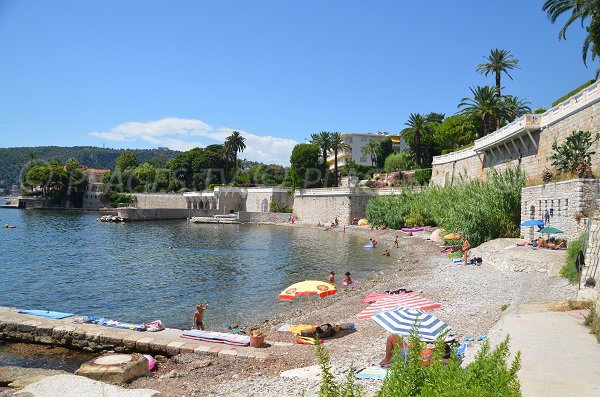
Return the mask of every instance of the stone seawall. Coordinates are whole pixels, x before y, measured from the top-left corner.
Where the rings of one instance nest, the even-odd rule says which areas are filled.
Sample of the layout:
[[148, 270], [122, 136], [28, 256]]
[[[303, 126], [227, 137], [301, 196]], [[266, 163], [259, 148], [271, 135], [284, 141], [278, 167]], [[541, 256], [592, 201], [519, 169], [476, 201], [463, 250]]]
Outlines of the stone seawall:
[[247, 212], [241, 211], [237, 214], [239, 215], [238, 220], [243, 223], [290, 223], [290, 217], [293, 215], [289, 213], [256, 212]]
[[59, 320], [20, 314], [14, 308], [0, 307], [0, 339], [2, 340], [51, 345], [92, 352], [112, 351], [119, 352], [132, 352], [167, 355], [171, 356], [183, 353], [207, 354], [218, 356], [236, 356], [242, 358], [266, 359], [270, 353], [249, 347], [230, 346], [222, 344], [211, 343], [181, 338], [182, 330], [172, 329], [167, 329], [157, 332], [143, 332], [106, 327], [93, 324], [77, 323], [82, 317], [71, 317]]
[[179, 219], [186, 219], [191, 216], [211, 216], [215, 211], [208, 210], [188, 209], [182, 209], [174, 208], [176, 209], [163, 208], [143, 209], [135, 208], [124, 207], [116, 209], [118, 216], [126, 218], [130, 221], [160, 220]]
[[154, 209], [158, 208], [175, 209], [187, 209], [187, 202], [183, 195], [175, 193], [169, 194], [150, 194], [136, 193], [135, 195], [136, 199], [135, 206], [140, 209]]
[[[587, 228], [587, 218], [591, 201], [594, 194], [598, 192], [600, 185], [598, 179], [576, 179], [567, 181], [523, 188], [521, 202], [521, 221], [532, 219], [544, 220], [547, 210], [551, 220], [545, 225], [560, 229], [563, 233], [556, 236], [573, 240], [581, 235]], [[527, 238], [532, 238], [532, 232], [538, 228], [522, 227], [521, 234]]]

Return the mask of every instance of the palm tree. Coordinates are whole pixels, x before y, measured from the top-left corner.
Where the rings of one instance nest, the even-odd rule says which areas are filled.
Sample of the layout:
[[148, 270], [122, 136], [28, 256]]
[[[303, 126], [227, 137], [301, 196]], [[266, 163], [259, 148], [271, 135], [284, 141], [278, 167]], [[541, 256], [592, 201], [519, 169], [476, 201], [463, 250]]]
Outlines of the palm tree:
[[343, 137], [341, 133], [337, 132], [330, 133], [330, 150], [333, 150], [334, 154], [334, 163], [335, 183], [335, 187], [339, 186], [338, 185], [338, 159], [337, 159], [339, 151], [350, 150], [352, 146], [345, 142]]
[[530, 102], [525, 99], [510, 95], [502, 96], [503, 116], [504, 120], [508, 123], [512, 122], [517, 118], [523, 116], [524, 114], [531, 113]]
[[463, 98], [458, 107], [463, 109], [458, 113], [469, 115], [470, 117], [479, 118], [482, 120], [484, 127], [483, 131], [479, 135], [479, 137], [485, 136], [494, 130], [497, 120], [502, 117], [503, 107], [501, 101], [496, 94], [496, 88], [489, 86], [478, 86], [474, 88], [470, 88], [474, 98]]
[[[314, 144], [320, 147], [322, 151], [323, 165], [323, 176], [327, 175], [328, 166], [327, 163], [327, 154], [330, 148], [331, 144], [331, 132], [323, 131], [317, 134], [311, 134], [311, 138], [310, 143]], [[326, 181], [326, 179], [323, 180]], [[326, 182], [323, 183], [326, 184]]]
[[362, 152], [363, 156], [370, 156], [372, 166], [374, 166], [376, 162], [380, 149], [380, 144], [377, 140], [373, 139], [369, 139], [369, 142], [362, 148]]
[[233, 131], [230, 136], [225, 139], [224, 148], [225, 153], [227, 158], [231, 158], [234, 163], [234, 177], [237, 173], [237, 155], [239, 152], [243, 152], [246, 147], [245, 142], [246, 138], [243, 137], [239, 131]]
[[496, 89], [496, 94], [498, 98], [501, 96], [501, 74], [504, 73], [512, 80], [512, 76], [507, 71], [518, 67], [519, 62], [508, 50], [492, 49], [489, 56], [485, 57], [489, 63], [480, 64], [477, 66], [476, 71], [485, 75], [486, 76], [490, 73], [495, 73]]
[[414, 153], [414, 159], [418, 166], [421, 166], [423, 162], [422, 160], [421, 145], [422, 137], [429, 134], [431, 131], [430, 123], [426, 117], [418, 113], [411, 113], [408, 120], [404, 125], [409, 126], [400, 132], [404, 135], [408, 142], [412, 142]]
[[555, 23], [558, 18], [564, 13], [571, 11], [569, 18], [559, 33], [559, 39], [566, 39], [566, 31], [571, 24], [580, 18], [582, 27], [586, 19], [590, 18], [590, 25], [585, 28], [588, 33], [584, 41], [582, 57], [583, 55], [583, 60], [586, 65], [588, 50], [592, 55], [592, 61], [596, 56], [600, 56], [600, 0], [546, 0], [542, 8], [549, 18], [552, 23]]

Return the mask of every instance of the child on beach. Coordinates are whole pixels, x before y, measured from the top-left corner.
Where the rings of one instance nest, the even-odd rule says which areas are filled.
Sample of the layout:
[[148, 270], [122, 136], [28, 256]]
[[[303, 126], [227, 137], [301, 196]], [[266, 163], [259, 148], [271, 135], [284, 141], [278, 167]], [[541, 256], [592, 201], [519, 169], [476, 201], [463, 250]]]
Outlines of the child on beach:
[[395, 237], [394, 246], [394, 248], [399, 248], [399, 238], [397, 234]]
[[390, 256], [390, 252], [386, 249], [386, 251], [385, 249], [381, 255], [384, 256]]
[[334, 280], [335, 272], [333, 271], [331, 271], [328, 277], [328, 283], [333, 284], [334, 284]]
[[193, 317], [193, 327], [197, 329], [204, 330], [203, 317], [204, 313], [208, 308], [208, 303], [203, 307], [201, 303], [197, 305], [197, 309]]

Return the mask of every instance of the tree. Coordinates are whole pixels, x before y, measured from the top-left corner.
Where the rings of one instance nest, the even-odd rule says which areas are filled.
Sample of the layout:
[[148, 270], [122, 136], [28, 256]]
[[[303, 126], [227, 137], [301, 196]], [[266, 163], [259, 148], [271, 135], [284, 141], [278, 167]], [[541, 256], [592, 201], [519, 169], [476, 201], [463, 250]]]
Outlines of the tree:
[[239, 131], [233, 131], [225, 140], [224, 148], [227, 159], [232, 159], [234, 163], [234, 175], [237, 174], [237, 154], [244, 151], [246, 148], [246, 143], [245, 145], [246, 138], [243, 137]]
[[502, 96], [503, 115], [502, 119], [507, 123], [509, 123], [520, 117], [524, 115], [532, 112], [530, 106], [530, 102], [525, 99], [510, 95]]
[[377, 158], [377, 162], [376, 166], [380, 168], [384, 168], [386, 158], [394, 153], [392, 139], [387, 137], [386, 139], [379, 141], [379, 148], [378, 152], [376, 156]]
[[351, 146], [345, 142], [343, 137], [341, 133], [337, 132], [330, 133], [331, 140], [330, 141], [330, 147], [332, 151], [333, 149], [334, 155], [334, 164], [335, 184], [337, 188], [339, 179], [338, 168], [338, 152], [341, 151], [350, 150]]
[[496, 95], [499, 99], [501, 95], [501, 74], [504, 73], [512, 80], [512, 76], [507, 72], [518, 67], [519, 62], [508, 50], [496, 49], [492, 49], [489, 56], [485, 57], [489, 63], [480, 64], [477, 66], [476, 71], [485, 75], [486, 76], [491, 73], [494, 73], [496, 85]]
[[375, 165], [377, 161], [377, 157], [380, 150], [380, 146], [378, 140], [374, 139], [369, 139], [368, 143], [364, 146], [363, 145], [362, 152], [361, 150], [363, 156], [370, 156], [371, 161], [371, 165], [374, 166]]
[[474, 124], [473, 119], [466, 115], [455, 115], [447, 118], [441, 123], [433, 126], [434, 131], [433, 138], [442, 155], [444, 151], [448, 151], [459, 148], [472, 143], [476, 139], [477, 135], [476, 128]]
[[293, 188], [311, 188], [320, 186], [321, 175], [319, 157], [320, 148], [313, 144], [298, 144], [293, 149], [290, 159], [291, 168], [290, 169], [290, 174]]
[[552, 148], [553, 152], [550, 157], [552, 161], [552, 166], [556, 168], [559, 172], [565, 173], [569, 172], [576, 173], [579, 178], [588, 178], [592, 177], [591, 166], [591, 158], [596, 152], [590, 150], [593, 144], [600, 139], [600, 134], [596, 134], [593, 138], [591, 132], [587, 131], [572, 131], [563, 144], [559, 146], [556, 140], [553, 143]]
[[136, 154], [127, 150], [122, 152], [116, 160], [116, 169], [121, 170], [119, 171], [124, 171], [128, 169], [135, 168], [138, 164], [138, 162]]
[[430, 123], [426, 117], [418, 113], [411, 113], [408, 120], [405, 124], [407, 127], [401, 133], [405, 138], [411, 147], [414, 154], [414, 158], [417, 166], [422, 166], [424, 162], [423, 159], [423, 151], [422, 142], [423, 138], [428, 137], [432, 134], [432, 129]]
[[479, 137], [483, 137], [493, 131], [496, 125], [496, 120], [502, 116], [503, 108], [502, 102], [496, 94], [496, 88], [489, 86], [470, 88], [474, 98], [463, 98], [458, 107], [463, 109], [458, 114], [464, 114], [474, 118], [479, 118], [483, 123], [483, 131], [480, 132]]
[[[570, 11], [571, 14], [565, 24], [559, 32], [559, 39], [566, 39], [566, 31], [573, 22], [580, 19], [583, 28], [585, 21], [589, 19], [590, 23], [585, 29], [588, 33], [584, 41], [582, 52], [583, 61], [587, 66], [587, 57], [589, 51], [593, 61], [596, 56], [600, 56], [600, 0], [546, 0], [542, 8], [549, 18], [551, 23], [555, 23], [561, 15]], [[598, 77], [599, 69], [596, 77]]]
[[134, 173], [137, 178], [144, 186], [144, 191], [148, 191], [152, 190], [153, 185], [154, 185], [157, 173], [155, 167], [151, 164], [147, 162], [140, 165], [134, 169]]
[[321, 149], [322, 153], [323, 168], [322, 169], [324, 176], [328, 174], [327, 154], [331, 146], [331, 132], [323, 131], [317, 134], [311, 134], [311, 138], [310, 143], [317, 145]]
[[416, 168], [416, 164], [411, 157], [413, 157], [411, 153], [407, 151], [402, 152], [397, 154], [390, 154], [385, 160], [384, 169], [387, 173], [397, 171], [410, 170]]

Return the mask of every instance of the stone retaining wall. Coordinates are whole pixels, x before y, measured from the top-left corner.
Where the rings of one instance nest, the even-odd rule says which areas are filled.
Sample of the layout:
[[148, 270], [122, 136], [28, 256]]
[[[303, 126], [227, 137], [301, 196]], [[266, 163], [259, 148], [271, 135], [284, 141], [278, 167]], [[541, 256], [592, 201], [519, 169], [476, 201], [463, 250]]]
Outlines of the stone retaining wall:
[[148, 209], [143, 209], [124, 207], [116, 209], [118, 216], [126, 218], [130, 221], [160, 220], [177, 219], [186, 219], [191, 216], [211, 216], [216, 213], [216, 210], [183, 209], [154, 208]]
[[[564, 232], [558, 236], [572, 241], [587, 229], [587, 217], [592, 197], [598, 190], [600, 185], [598, 179], [577, 179], [573, 180], [522, 188], [521, 217], [522, 221], [533, 219], [543, 220], [547, 210], [551, 214], [550, 222], [545, 225], [557, 228]], [[521, 234], [527, 238], [533, 237], [532, 232], [538, 228], [522, 227]], [[580, 218], [579, 223], [576, 218], [578, 213]]]
[[290, 223], [290, 217], [293, 215], [289, 213], [257, 212], [247, 212], [241, 211], [237, 214], [239, 215], [238, 220], [244, 223]]
[[136, 208], [143, 209], [168, 208], [169, 209], [187, 209], [187, 202], [183, 195], [175, 193], [169, 194], [157, 194], [135, 193], [136, 200], [135, 203]]

